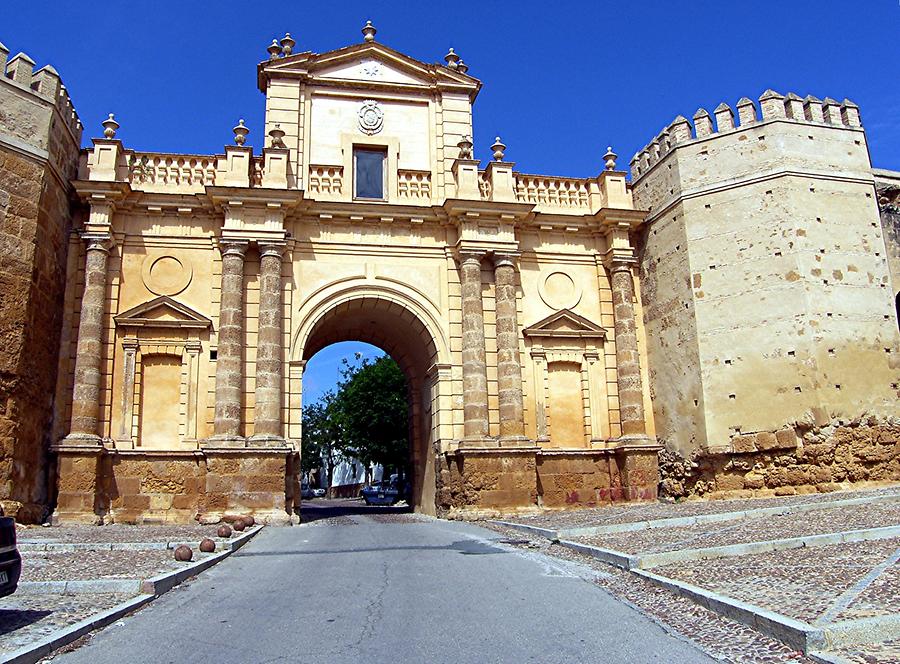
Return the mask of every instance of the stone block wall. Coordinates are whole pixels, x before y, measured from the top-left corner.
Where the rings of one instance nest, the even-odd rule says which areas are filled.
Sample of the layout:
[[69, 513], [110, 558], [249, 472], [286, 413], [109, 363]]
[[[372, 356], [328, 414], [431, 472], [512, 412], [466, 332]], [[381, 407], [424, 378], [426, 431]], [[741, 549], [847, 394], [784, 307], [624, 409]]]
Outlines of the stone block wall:
[[[828, 484], [825, 473], [806, 471], [826, 462], [803, 451], [801, 432], [816, 429], [829, 440], [849, 422], [874, 416], [887, 436], [897, 436], [890, 417], [896, 416], [900, 339], [866, 139], [855, 104], [765, 92], [758, 105], [745, 98], [738, 103], [738, 116], [724, 104], [716, 109], [716, 131], [708, 113], [698, 110], [692, 123], [679, 117], [632, 160], [635, 204], [650, 212], [639, 250], [652, 391], [658, 436], [668, 449], [661, 459], [662, 491], [675, 496]], [[897, 470], [891, 463], [874, 460], [865, 452], [865, 464], [847, 460], [839, 481], [887, 478]], [[795, 466], [806, 470], [785, 472]]]
[[46, 515], [54, 484], [49, 451], [58, 350], [62, 324], [67, 252], [72, 219], [69, 180], [75, 175], [82, 128], [58, 75], [50, 66], [34, 72], [34, 63], [22, 53], [7, 61], [7, 53], [0, 44], [0, 404], [0, 502], [5, 512], [23, 522], [40, 522]]

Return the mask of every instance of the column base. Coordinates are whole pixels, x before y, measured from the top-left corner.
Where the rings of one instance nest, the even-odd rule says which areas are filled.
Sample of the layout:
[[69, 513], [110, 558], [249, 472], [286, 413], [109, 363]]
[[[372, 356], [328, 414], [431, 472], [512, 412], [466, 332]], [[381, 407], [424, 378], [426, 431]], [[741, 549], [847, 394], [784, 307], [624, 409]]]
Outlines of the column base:
[[100, 437], [87, 434], [70, 434], [52, 450], [57, 453], [57, 503], [50, 522], [55, 525], [66, 523], [99, 525], [103, 523], [104, 506], [102, 500], [101, 466], [104, 452]]
[[286, 443], [284, 438], [282, 436], [267, 434], [255, 434], [247, 438], [247, 447], [284, 447]]
[[246, 447], [246, 438], [238, 435], [224, 434], [217, 434], [206, 439], [202, 442], [201, 447], [224, 448], [242, 448]]
[[62, 439], [56, 447], [56, 449], [61, 449], [66, 448], [70, 449], [93, 448], [102, 448], [103, 441], [99, 435], [86, 433], [71, 433]]
[[532, 448], [536, 446], [535, 441], [523, 435], [524, 436], [501, 436], [499, 439], [499, 445], [503, 448]]

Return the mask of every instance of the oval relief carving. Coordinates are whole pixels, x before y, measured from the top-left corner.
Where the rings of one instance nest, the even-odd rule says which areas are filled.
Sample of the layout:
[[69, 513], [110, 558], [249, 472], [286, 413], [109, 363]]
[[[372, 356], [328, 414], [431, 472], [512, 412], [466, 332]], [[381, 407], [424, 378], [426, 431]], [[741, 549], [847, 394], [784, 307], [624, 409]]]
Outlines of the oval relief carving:
[[566, 272], [556, 271], [547, 275], [541, 281], [539, 287], [539, 295], [546, 305], [555, 310], [564, 309], [573, 309], [580, 301], [582, 294], [582, 289]]
[[144, 259], [142, 267], [142, 280], [147, 289], [155, 294], [171, 296], [180, 293], [189, 285], [192, 277], [192, 266], [186, 259], [168, 255], [149, 256]]

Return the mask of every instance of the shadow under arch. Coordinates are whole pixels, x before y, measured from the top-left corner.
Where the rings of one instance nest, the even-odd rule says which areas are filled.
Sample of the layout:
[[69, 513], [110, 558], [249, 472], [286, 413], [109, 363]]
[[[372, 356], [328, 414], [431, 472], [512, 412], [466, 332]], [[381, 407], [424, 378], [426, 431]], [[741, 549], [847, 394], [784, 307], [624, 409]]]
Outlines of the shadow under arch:
[[308, 361], [319, 351], [332, 344], [345, 341], [358, 341], [371, 344], [386, 352], [397, 362], [407, 379], [409, 410], [410, 469], [412, 477], [412, 507], [417, 511], [431, 514], [435, 513], [435, 457], [433, 449], [438, 429], [437, 397], [439, 389], [439, 367], [447, 365], [447, 346], [436, 315], [404, 293], [394, 288], [377, 286], [367, 283], [349, 284], [345, 282], [333, 290], [325, 289], [316, 294], [315, 302], [307, 303], [291, 349], [292, 360]]

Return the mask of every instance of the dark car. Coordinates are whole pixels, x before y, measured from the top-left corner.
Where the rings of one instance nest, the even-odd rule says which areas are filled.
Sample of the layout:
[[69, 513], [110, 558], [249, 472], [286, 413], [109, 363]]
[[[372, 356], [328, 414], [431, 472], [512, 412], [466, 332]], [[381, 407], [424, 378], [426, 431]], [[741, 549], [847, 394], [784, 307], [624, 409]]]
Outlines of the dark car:
[[9, 595], [15, 592], [21, 572], [21, 557], [17, 550], [16, 541], [15, 520], [10, 517], [0, 517], [0, 598]]
[[398, 481], [392, 481], [388, 483], [380, 482], [376, 482], [363, 488], [360, 493], [367, 505], [393, 505], [406, 497], [402, 482]]

